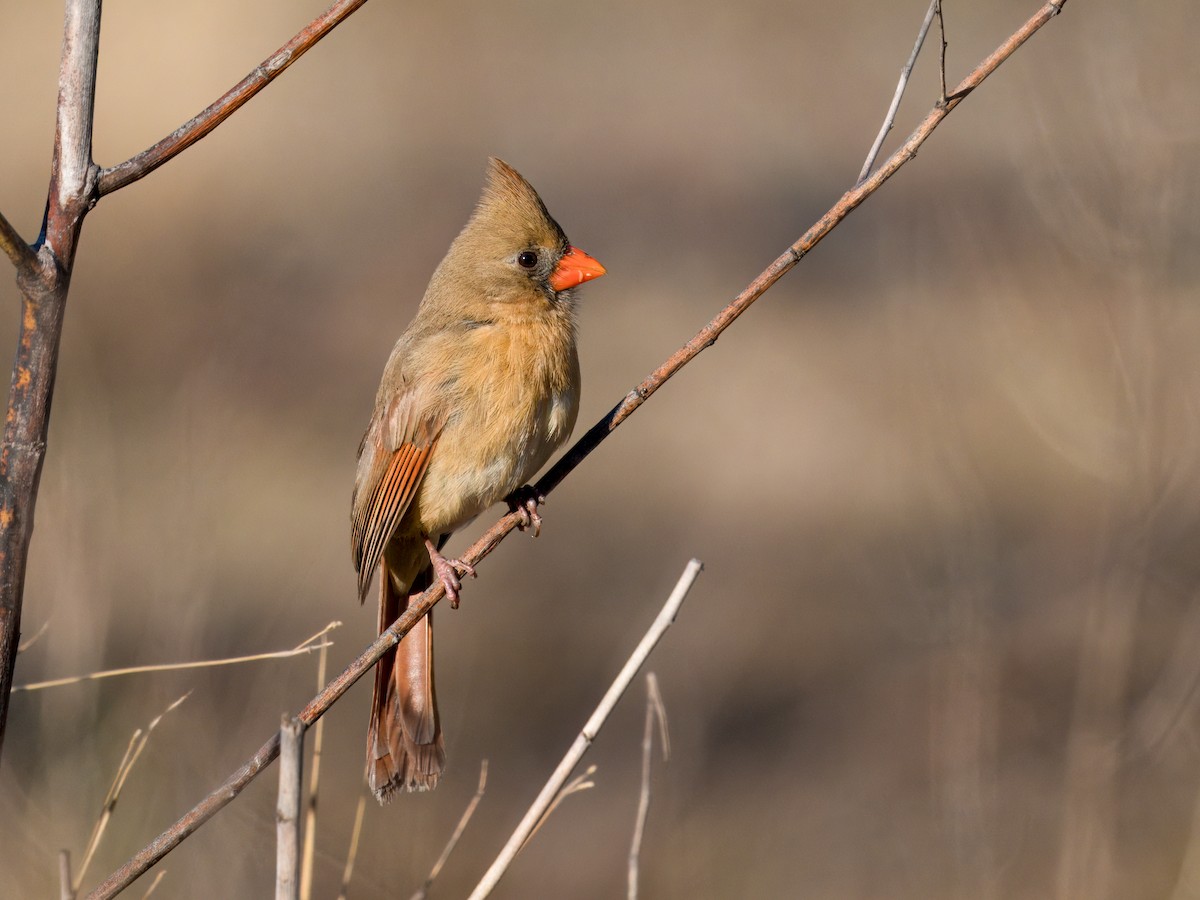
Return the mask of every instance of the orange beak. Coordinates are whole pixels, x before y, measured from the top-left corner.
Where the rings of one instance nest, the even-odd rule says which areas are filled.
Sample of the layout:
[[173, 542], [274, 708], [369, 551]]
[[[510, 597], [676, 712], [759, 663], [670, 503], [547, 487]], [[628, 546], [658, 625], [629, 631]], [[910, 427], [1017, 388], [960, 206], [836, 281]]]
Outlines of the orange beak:
[[554, 291], [564, 291], [606, 274], [606, 270], [600, 263], [585, 252], [571, 245], [547, 280]]

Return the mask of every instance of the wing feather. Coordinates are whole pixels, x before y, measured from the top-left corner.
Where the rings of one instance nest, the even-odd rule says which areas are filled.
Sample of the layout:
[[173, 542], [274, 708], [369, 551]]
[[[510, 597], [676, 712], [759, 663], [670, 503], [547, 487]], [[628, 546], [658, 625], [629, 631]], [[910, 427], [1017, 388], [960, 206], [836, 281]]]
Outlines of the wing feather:
[[360, 601], [364, 598], [376, 568], [388, 543], [413, 499], [427, 468], [442, 423], [432, 417], [420, 415], [412, 392], [406, 392], [390, 404], [381, 416], [378, 410], [367, 431], [361, 447], [352, 508], [352, 553], [358, 577]]

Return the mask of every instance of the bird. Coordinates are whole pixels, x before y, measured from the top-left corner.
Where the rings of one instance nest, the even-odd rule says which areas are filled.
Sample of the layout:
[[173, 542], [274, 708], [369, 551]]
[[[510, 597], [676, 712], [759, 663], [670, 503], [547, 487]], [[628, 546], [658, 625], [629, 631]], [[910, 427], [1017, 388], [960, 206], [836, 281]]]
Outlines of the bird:
[[[476, 574], [470, 565], [440, 553], [448, 537], [502, 498], [522, 514], [521, 529], [539, 533], [538, 494], [527, 484], [570, 435], [578, 414], [581, 378], [576, 346], [577, 288], [607, 271], [596, 259], [572, 245], [533, 187], [512, 167], [495, 156], [488, 161], [482, 194], [470, 217], [435, 270], [414, 317], [396, 343], [383, 370], [372, 416], [359, 448], [351, 511], [351, 541], [360, 602], [364, 602], [376, 569], [380, 572], [378, 629], [381, 633], [437, 578], [456, 607], [463, 576]], [[437, 707], [433, 670], [433, 615], [431, 609], [377, 665], [368, 734], [367, 781], [381, 805], [400, 792], [435, 788], [445, 764], [444, 740]]]

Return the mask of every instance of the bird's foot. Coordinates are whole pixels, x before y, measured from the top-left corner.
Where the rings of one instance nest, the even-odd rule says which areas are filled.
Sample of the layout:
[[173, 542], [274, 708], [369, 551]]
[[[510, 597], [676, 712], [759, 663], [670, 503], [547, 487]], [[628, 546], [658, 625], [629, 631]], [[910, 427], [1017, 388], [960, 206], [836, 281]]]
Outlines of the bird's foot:
[[531, 485], [523, 485], [506, 498], [511, 510], [521, 515], [521, 520], [517, 524], [517, 528], [522, 531], [530, 528], [534, 537], [539, 537], [542, 519], [538, 511], [538, 506], [546, 501], [546, 497]]
[[477, 577], [476, 572], [473, 566], [461, 560], [444, 557], [433, 542], [426, 538], [425, 543], [435, 574], [441, 582], [452, 609], [457, 609], [459, 605], [459, 592], [462, 586], [459, 575], [468, 575], [473, 578]]

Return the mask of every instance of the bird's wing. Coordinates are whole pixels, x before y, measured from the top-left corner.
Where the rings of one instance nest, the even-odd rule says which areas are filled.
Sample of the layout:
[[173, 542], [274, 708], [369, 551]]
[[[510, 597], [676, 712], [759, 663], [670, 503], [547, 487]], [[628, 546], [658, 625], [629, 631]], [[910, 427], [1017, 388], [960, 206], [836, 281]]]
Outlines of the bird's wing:
[[413, 498], [425, 472], [445, 418], [425, 409], [413, 390], [401, 391], [390, 403], [378, 407], [361, 445], [352, 506], [352, 554], [357, 572], [360, 602], [364, 597], [383, 552]]

